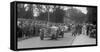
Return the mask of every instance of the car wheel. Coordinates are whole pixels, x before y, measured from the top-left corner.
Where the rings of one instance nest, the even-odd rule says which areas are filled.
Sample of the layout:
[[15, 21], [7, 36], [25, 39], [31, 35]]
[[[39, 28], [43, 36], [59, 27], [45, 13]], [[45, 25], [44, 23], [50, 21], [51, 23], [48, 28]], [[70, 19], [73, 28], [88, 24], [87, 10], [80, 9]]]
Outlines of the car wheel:
[[44, 34], [41, 34], [40, 37], [41, 40], [45, 39], [44, 38]]

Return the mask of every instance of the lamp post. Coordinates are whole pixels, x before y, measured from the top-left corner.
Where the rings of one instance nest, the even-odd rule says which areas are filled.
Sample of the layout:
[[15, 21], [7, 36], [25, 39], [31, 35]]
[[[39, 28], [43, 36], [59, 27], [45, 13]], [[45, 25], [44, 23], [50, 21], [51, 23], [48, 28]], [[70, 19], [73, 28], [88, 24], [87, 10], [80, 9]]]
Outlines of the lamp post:
[[50, 12], [53, 12], [51, 6], [47, 6], [47, 10], [48, 16], [48, 25], [50, 21]]
[[48, 5], [47, 7], [47, 11], [48, 15], [47, 24], [49, 24], [49, 11], [50, 7]]
[[36, 19], [38, 15], [37, 14], [37, 13], [38, 12], [34, 13], [34, 20], [35, 24], [34, 22], [35, 31], [35, 35], [37, 35], [37, 29], [36, 24], [37, 26], [36, 22], [37, 23]]

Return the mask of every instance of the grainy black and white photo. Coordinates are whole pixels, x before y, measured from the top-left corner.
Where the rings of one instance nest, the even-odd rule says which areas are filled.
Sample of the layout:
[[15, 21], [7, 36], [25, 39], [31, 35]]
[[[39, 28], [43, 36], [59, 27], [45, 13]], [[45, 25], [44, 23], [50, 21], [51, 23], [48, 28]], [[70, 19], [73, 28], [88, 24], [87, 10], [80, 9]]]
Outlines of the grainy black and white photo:
[[68, 46], [85, 45], [90, 45], [94, 44], [94, 45], [96, 44], [97, 28], [97, 7], [78, 6], [57, 5], [53, 5], [37, 4], [30, 4], [24, 3], [21, 3], [17, 4], [17, 36], [16, 34], [17, 38], [17, 47], [18, 49], [29, 48], [34, 48], [51, 47]]

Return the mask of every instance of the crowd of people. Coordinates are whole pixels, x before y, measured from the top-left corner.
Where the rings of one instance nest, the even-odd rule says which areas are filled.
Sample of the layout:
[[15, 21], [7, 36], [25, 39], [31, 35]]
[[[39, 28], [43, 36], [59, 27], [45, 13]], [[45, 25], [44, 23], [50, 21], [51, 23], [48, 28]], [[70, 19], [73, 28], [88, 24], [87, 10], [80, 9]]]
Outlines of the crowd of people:
[[[96, 37], [96, 25], [93, 25], [93, 24], [87, 24], [87, 23], [84, 23], [84, 24], [69, 24], [69, 25], [68, 24], [64, 24], [64, 23], [51, 23], [51, 22], [48, 23], [48, 22], [45, 22], [45, 21], [34, 21], [34, 20], [19, 20], [17, 21], [17, 36], [19, 38], [27, 37], [28, 36], [28, 37], [32, 37], [32, 36], [39, 36], [40, 33], [42, 28], [52, 28], [53, 29], [52, 32], [55, 32], [53, 30], [58, 31], [58, 30], [61, 31], [62, 34], [66, 33], [66, 32], [72, 32], [72, 36], [81, 35], [82, 34], [82, 35], [86, 35], [90, 37]], [[60, 30], [59, 29], [60, 29]], [[48, 33], [49, 33], [49, 32]]]
[[72, 36], [81, 35], [86, 35], [90, 37], [96, 37], [96, 25], [85, 23], [84, 24], [80, 24], [72, 25], [73, 31], [72, 32]]
[[[69, 27], [62, 23], [56, 23], [50, 22], [48, 23], [44, 21], [36, 21], [32, 20], [34, 21], [30, 20], [18, 20], [17, 23], [17, 37], [20, 38], [26, 37], [29, 36], [27, 37], [31, 36], [29, 37], [35, 36], [39, 36], [39, 35], [41, 31], [39, 31], [43, 28], [48, 29], [46, 28], [50, 28], [53, 29], [52, 32], [52, 34], [54, 29], [56, 31], [59, 29], [62, 31], [66, 31], [68, 28]], [[49, 30], [50, 32], [50, 29]]]

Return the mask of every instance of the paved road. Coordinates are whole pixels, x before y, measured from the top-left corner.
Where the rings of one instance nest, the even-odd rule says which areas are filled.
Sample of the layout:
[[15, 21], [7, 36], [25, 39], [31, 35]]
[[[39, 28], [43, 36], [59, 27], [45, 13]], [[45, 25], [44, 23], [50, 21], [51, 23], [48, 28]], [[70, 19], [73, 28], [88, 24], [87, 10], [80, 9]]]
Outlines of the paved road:
[[88, 36], [84, 35], [80, 34], [82, 35], [76, 36], [76, 38], [74, 40], [72, 45], [87, 45], [96, 44], [96, 39], [95, 38], [91, 38]]
[[18, 42], [18, 48], [34, 48], [43, 47], [47, 47], [60, 46], [70, 46], [75, 38], [76, 37], [71, 36], [71, 33], [65, 33], [64, 36], [64, 38], [60, 38], [57, 40], [50, 40], [50, 38], [45, 38], [44, 40], [40, 40], [40, 37], [35, 37], [31, 38], [21, 41]]

